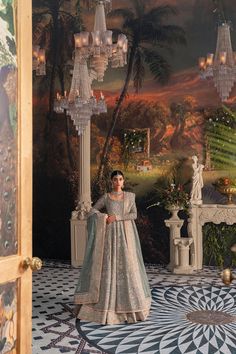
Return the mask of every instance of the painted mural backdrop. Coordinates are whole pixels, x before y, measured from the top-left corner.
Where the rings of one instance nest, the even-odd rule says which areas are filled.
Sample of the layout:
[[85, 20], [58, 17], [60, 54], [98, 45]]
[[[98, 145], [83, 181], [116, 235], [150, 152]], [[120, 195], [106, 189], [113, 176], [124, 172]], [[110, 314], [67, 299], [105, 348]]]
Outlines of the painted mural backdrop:
[[[161, 199], [164, 191], [172, 182], [179, 188], [190, 192], [192, 175], [191, 156], [197, 155], [201, 163], [205, 164], [203, 198], [205, 203], [225, 203], [226, 198], [216, 190], [214, 184], [217, 179], [229, 177], [236, 183], [236, 105], [236, 85], [231, 93], [229, 100], [222, 103], [212, 80], [204, 80], [199, 76], [198, 58], [216, 51], [217, 27], [222, 19], [221, 11], [224, 11], [224, 16], [231, 24], [232, 45], [236, 50], [236, 37], [234, 29], [236, 25], [236, 5], [229, 1], [224, 2], [199, 0], [161, 1], [145, 1], [146, 11], [158, 11], [159, 6], [175, 6], [175, 14], [162, 19], [159, 27], [163, 26], [162, 41], [164, 36], [169, 36], [168, 41], [161, 46], [156, 45], [157, 51], [168, 66], [166, 81], [160, 76], [155, 80], [154, 70], [149, 65], [150, 58], [145, 60], [145, 50], [151, 42], [152, 28], [149, 24], [150, 36], [146, 37], [143, 29], [143, 46], [133, 65], [133, 74], [113, 135], [113, 142], [109, 157], [112, 167], [124, 170], [127, 178], [128, 187], [136, 192], [139, 212], [138, 224], [145, 260], [166, 263], [168, 259], [169, 236], [163, 220], [170, 216], [162, 206], [165, 202]], [[96, 166], [101, 155], [101, 149], [96, 146], [103, 145], [113, 110], [116, 105], [126, 77], [125, 70], [110, 70], [99, 89], [103, 90], [110, 108], [107, 117], [97, 117], [93, 118], [92, 161]], [[229, 246], [235, 241], [234, 228], [229, 229], [224, 225], [217, 227], [208, 225], [205, 229], [205, 248], [208, 253], [204, 260], [209, 263], [213, 261], [221, 265], [228, 256]], [[225, 249], [225, 255], [209, 252], [210, 247], [209, 234], [213, 237], [220, 249]], [[126, 18], [119, 16], [109, 22], [111, 26], [115, 23], [123, 30], [127, 30]], [[114, 6], [128, 9], [132, 9], [131, 3], [119, 1]], [[175, 25], [181, 27], [185, 32], [186, 44], [177, 37], [180, 33]], [[164, 31], [168, 26], [172, 26], [172, 37]], [[161, 203], [158, 208], [147, 208], [154, 203]], [[142, 132], [149, 128], [149, 138]], [[227, 242], [219, 238], [226, 233]], [[188, 234], [185, 226], [182, 231], [183, 235]], [[148, 145], [145, 153], [141, 146]], [[137, 93], [137, 86], [142, 84]], [[127, 15], [121, 10], [120, 14]], [[187, 218], [183, 212], [182, 217]], [[143, 28], [148, 25], [143, 23]]]
[[[215, 52], [220, 13], [219, 6], [223, 3], [225, 19], [231, 22], [232, 44], [236, 51], [236, 4], [229, 0], [222, 1], [208, 0], [154, 0], [136, 1], [118, 0], [113, 2], [113, 10], [122, 9], [113, 16], [108, 15], [108, 29], [116, 28], [129, 35], [133, 34], [136, 41], [130, 43], [139, 44], [133, 63], [133, 71], [129, 78], [127, 90], [123, 91], [127, 76], [127, 67], [120, 69], [108, 69], [103, 82], [94, 84], [95, 95], [102, 89], [108, 105], [108, 114], [92, 117], [91, 162], [93, 178], [95, 176], [102, 156], [102, 151], [111, 122], [114, 117], [113, 112], [122, 91], [124, 98], [112, 136], [112, 146], [108, 155], [111, 167], [124, 170], [126, 177], [126, 188], [136, 192], [139, 215], [137, 222], [145, 260], [149, 262], [168, 263], [169, 235], [163, 220], [170, 216], [163, 206], [148, 209], [149, 205], [160, 201], [160, 191], [171, 183], [189, 192], [191, 187], [192, 167], [191, 155], [196, 155], [205, 166], [204, 175], [204, 202], [208, 203], [225, 202], [226, 198], [215, 189], [214, 182], [220, 177], [236, 178], [236, 144], [236, 84], [232, 91], [229, 100], [223, 105], [211, 80], [202, 80], [199, 75], [198, 58]], [[42, 118], [47, 110], [48, 101], [46, 95], [41, 95], [44, 81], [35, 81], [35, 165], [38, 177], [42, 172], [43, 160], [47, 161], [49, 180], [42, 188], [42, 181], [45, 182], [45, 176], [35, 184], [38, 207], [51, 205], [49, 215], [51, 215], [54, 205], [57, 210], [56, 195], [48, 203], [49, 193], [46, 201], [42, 201], [42, 190], [53, 191], [57, 182], [66, 197], [68, 195], [67, 206], [71, 206], [76, 200], [77, 171], [76, 162], [78, 151], [78, 139], [70, 121], [65, 119], [62, 115], [54, 115], [51, 124], [50, 152], [45, 159], [39, 147], [43, 143]], [[145, 12], [149, 14], [138, 33], [132, 21], [143, 12], [134, 12], [133, 3], [145, 5]], [[82, 20], [86, 30], [92, 31], [94, 14], [81, 7]], [[48, 217], [43, 219], [47, 224], [45, 234], [52, 235], [47, 238], [55, 245], [55, 237]], [[68, 220], [70, 214], [64, 211], [60, 218], [57, 212], [55, 228], [59, 229], [61, 220]], [[69, 242], [69, 221], [61, 238], [62, 242]], [[43, 223], [41, 217], [35, 228], [39, 241]], [[65, 87], [69, 89], [71, 80], [65, 77]], [[158, 33], [154, 31], [152, 23], [157, 23], [158, 18]], [[59, 75], [57, 86], [63, 93]], [[72, 194], [65, 193], [68, 185]], [[52, 65], [49, 50], [48, 59]], [[43, 244], [38, 242], [38, 250]], [[50, 75], [50, 65], [47, 71]], [[40, 0], [34, 2], [40, 4]], [[182, 217], [188, 217], [183, 213]], [[187, 232], [185, 227], [183, 234]]]
[[14, 19], [14, 2], [11, 0], [1, 0], [0, 3], [0, 193], [0, 256], [8, 256], [17, 252], [16, 223], [16, 160], [17, 138], [16, 134], [17, 126], [17, 114], [16, 109], [17, 105], [16, 68], [16, 45]]
[[[16, 57], [16, 40], [15, 25], [14, 21], [15, 17], [15, 4], [13, 0], [0, 0], [0, 257], [12, 255], [17, 253], [17, 231], [16, 208], [17, 203], [16, 194], [16, 177], [17, 170], [16, 166], [17, 146], [17, 113], [16, 109], [17, 105], [17, 91], [16, 72], [17, 68]], [[0, 352], [4, 354], [7, 353], [16, 353], [17, 332], [17, 282], [12, 282], [0, 285]]]
[[[214, 1], [193, 0], [189, 1], [157, 1], [146, 1], [148, 10], [156, 8], [161, 5], [171, 5], [176, 7], [177, 15], [169, 17], [164, 25], [173, 24], [180, 25], [186, 32], [186, 45], [180, 45], [177, 40], [171, 47], [171, 53], [166, 50], [158, 48], [162, 56], [168, 63], [170, 67], [170, 77], [165, 85], [160, 85], [154, 78], [147, 65], [139, 69], [144, 77], [142, 87], [137, 95], [131, 79], [127, 96], [124, 102], [121, 115], [117, 122], [114, 138], [114, 151], [111, 155], [112, 162], [116, 161], [122, 165], [123, 157], [130, 148], [126, 143], [123, 147], [125, 129], [131, 129], [150, 128], [150, 157], [155, 173], [171, 162], [180, 158], [187, 158], [196, 153], [206, 165], [206, 171], [231, 170], [236, 167], [236, 160], [230, 152], [234, 151], [235, 133], [235, 120], [234, 113], [229, 112], [226, 107], [234, 111], [236, 95], [236, 86], [233, 90], [228, 101], [223, 105], [211, 80], [202, 80], [199, 75], [198, 64], [198, 58], [207, 54], [215, 52], [217, 35], [218, 15]], [[112, 69], [108, 72], [103, 84], [99, 84], [99, 89], [103, 90], [106, 96], [108, 104], [112, 111], [124, 83], [125, 71], [121, 69], [117, 70]], [[235, 9], [235, 4], [229, 1], [225, 1], [225, 15], [232, 25], [232, 45], [236, 50], [236, 38], [234, 28], [236, 22]], [[99, 134], [103, 136], [109, 124], [103, 118], [97, 117], [93, 121], [98, 130], [94, 130], [94, 135]], [[131, 158], [130, 171], [137, 169], [137, 164], [145, 157], [134, 150]], [[114, 6], [124, 8], [131, 8], [128, 3], [118, 0]], [[206, 178], [215, 179], [215, 173], [206, 172]], [[217, 137], [218, 149], [214, 143], [213, 137]], [[228, 139], [228, 149], [224, 143], [224, 139]], [[98, 155], [94, 144], [94, 155]], [[93, 161], [98, 161], [97, 157], [93, 156]], [[136, 84], [134, 76], [134, 85]]]

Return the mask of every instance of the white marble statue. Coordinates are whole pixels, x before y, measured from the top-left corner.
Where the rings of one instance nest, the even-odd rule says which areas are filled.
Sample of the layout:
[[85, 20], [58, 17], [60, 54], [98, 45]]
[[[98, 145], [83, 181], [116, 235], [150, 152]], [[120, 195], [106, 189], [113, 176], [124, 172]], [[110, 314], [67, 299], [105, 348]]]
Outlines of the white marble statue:
[[204, 167], [204, 165], [198, 163], [198, 157], [196, 156], [192, 156], [193, 163], [192, 165], [193, 169], [192, 186], [190, 203], [196, 205], [201, 205], [202, 203], [202, 195], [203, 179], [202, 174]]

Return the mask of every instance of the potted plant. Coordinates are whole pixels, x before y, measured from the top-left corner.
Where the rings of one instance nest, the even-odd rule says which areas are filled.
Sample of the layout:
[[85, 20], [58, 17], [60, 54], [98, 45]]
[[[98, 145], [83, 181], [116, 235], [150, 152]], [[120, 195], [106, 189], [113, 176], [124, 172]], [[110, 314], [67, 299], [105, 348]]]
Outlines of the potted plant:
[[162, 206], [166, 209], [172, 212], [172, 218], [177, 218], [178, 216], [177, 215], [179, 210], [183, 210], [187, 211], [188, 210], [190, 197], [188, 193], [184, 191], [183, 186], [179, 184], [180, 185], [176, 185], [172, 182], [168, 187], [164, 189], [160, 189], [158, 195], [158, 201], [147, 207], [150, 208], [156, 206]]

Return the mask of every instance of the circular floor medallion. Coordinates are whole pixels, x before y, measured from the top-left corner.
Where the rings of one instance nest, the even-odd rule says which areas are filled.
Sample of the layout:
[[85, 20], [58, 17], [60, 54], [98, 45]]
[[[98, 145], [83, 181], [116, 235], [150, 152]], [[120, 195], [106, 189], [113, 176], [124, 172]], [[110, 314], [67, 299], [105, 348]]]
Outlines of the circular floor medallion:
[[236, 321], [236, 316], [233, 316], [225, 312], [221, 311], [201, 310], [197, 310], [199, 311], [194, 311], [187, 314], [186, 316], [188, 320], [194, 323], [196, 323], [204, 325], [219, 325], [228, 324]]
[[236, 288], [232, 287], [208, 286], [187, 286], [169, 286], [154, 288], [152, 290], [152, 304], [150, 314], [147, 320], [133, 324], [104, 325], [83, 321], [77, 322], [77, 327], [80, 334], [85, 340], [97, 348], [102, 352], [108, 354], [165, 354], [169, 353], [180, 354], [184, 353], [199, 354], [208, 353], [213, 354], [228, 353], [232, 353], [236, 354], [235, 347], [236, 349]]

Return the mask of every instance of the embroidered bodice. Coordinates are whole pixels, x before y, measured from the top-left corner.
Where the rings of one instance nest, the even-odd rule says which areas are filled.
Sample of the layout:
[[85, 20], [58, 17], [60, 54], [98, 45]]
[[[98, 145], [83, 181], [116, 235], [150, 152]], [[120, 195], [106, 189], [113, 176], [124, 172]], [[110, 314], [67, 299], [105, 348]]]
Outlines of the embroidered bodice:
[[110, 215], [115, 215], [117, 221], [124, 220], [133, 220], [137, 218], [137, 211], [135, 201], [135, 197], [134, 193], [126, 192], [124, 194], [124, 199], [120, 200], [113, 200], [107, 193], [101, 197], [93, 207], [90, 212], [89, 215], [100, 212], [100, 210], [105, 209], [107, 214]]

